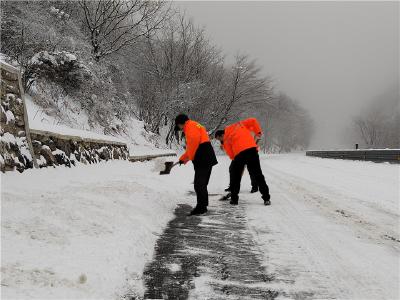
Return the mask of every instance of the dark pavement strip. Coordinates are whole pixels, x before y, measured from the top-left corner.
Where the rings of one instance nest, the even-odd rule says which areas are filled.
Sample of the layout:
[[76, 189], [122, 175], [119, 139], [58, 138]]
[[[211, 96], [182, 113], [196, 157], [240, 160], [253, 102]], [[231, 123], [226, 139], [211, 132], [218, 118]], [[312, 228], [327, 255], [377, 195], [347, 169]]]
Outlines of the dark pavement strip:
[[220, 202], [210, 208], [206, 216], [194, 217], [187, 216], [192, 207], [183, 204], [178, 206], [175, 211], [175, 218], [169, 222], [167, 227], [156, 243], [153, 260], [145, 267], [144, 278], [146, 289], [144, 299], [187, 299], [192, 289], [196, 292], [195, 279], [200, 276], [205, 279], [207, 299], [275, 299], [279, 292], [271, 290], [266, 287], [267, 282], [273, 281], [273, 276], [269, 275], [262, 266], [262, 254], [258, 251], [247, 227], [243, 207], [239, 206], [232, 207], [226, 202]]

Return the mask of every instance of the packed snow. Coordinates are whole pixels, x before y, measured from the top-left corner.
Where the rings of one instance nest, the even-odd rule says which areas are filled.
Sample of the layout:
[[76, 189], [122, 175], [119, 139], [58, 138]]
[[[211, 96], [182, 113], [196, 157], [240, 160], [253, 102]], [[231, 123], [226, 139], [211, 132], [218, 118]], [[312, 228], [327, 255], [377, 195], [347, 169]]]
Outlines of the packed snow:
[[[58, 299], [97, 298], [115, 299], [123, 295], [143, 295], [142, 270], [151, 259], [155, 242], [172, 215], [173, 210], [178, 203], [194, 204], [195, 197], [187, 195], [192, 188], [193, 170], [191, 165], [175, 167], [169, 176], [159, 176], [158, 172], [163, 165], [163, 158], [152, 162], [140, 163], [116, 161], [72, 168], [29, 170], [22, 174], [8, 173], [2, 176], [2, 295], [5, 299], [22, 298]], [[263, 205], [259, 194], [249, 194], [250, 184], [247, 170], [244, 175], [238, 209], [245, 209], [248, 222], [248, 231], [264, 254], [264, 266], [274, 279], [266, 286], [280, 292], [280, 299], [399, 299], [399, 293], [399, 169], [398, 165], [323, 159], [297, 155], [268, 155], [262, 157], [262, 165], [267, 182], [271, 189], [272, 205], [267, 207]], [[209, 193], [219, 194], [227, 184], [229, 160], [222, 156], [211, 177]], [[194, 281], [198, 288], [205, 289], [201, 276]], [[170, 264], [170, 272], [178, 272], [181, 265]], [[217, 197], [211, 197], [209, 211], [216, 205]]]

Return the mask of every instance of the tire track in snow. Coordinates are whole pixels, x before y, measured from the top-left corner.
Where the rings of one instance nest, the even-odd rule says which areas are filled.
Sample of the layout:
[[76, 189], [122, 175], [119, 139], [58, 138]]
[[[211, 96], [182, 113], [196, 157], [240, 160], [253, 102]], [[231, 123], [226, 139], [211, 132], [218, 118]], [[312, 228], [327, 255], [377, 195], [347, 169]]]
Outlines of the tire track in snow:
[[[290, 192], [300, 198], [309, 205], [311, 204], [314, 208], [319, 208], [319, 212], [332, 219], [334, 219], [341, 224], [345, 224], [359, 236], [363, 236], [365, 239], [388, 245], [396, 251], [400, 252], [400, 238], [398, 230], [396, 232], [394, 224], [399, 224], [399, 215], [388, 212], [378, 207], [371, 206], [371, 203], [363, 203], [367, 208], [371, 210], [374, 215], [379, 215], [378, 221], [367, 219], [368, 216], [359, 211], [356, 211], [351, 207], [346, 208], [349, 203], [361, 202], [363, 200], [346, 197], [334, 191], [300, 178], [281, 172], [274, 168], [268, 168], [268, 172], [271, 176], [271, 180], [277, 180], [283, 185], [285, 190]], [[343, 200], [338, 202], [339, 199], [347, 199], [343, 205]], [[312, 190], [308, 187], [312, 186]], [[333, 197], [336, 201], [332, 201]], [[330, 197], [325, 196], [330, 194]]]
[[[368, 227], [346, 217], [335, 214], [330, 199], [326, 199], [330, 203], [322, 203], [324, 199], [318, 201], [317, 189], [312, 192], [306, 189], [311, 185], [301, 186], [298, 181], [287, 175], [275, 170], [268, 169], [266, 173], [270, 185], [272, 189], [272, 205], [268, 211], [261, 212], [249, 200], [246, 207], [250, 218], [250, 227], [254, 231], [260, 246], [268, 250], [267, 263], [276, 276], [275, 282], [281, 281], [281, 285], [270, 285], [280, 291], [281, 295], [296, 298], [299, 292], [311, 291], [315, 294], [310, 298], [361, 299], [397, 299], [399, 289], [397, 280], [399, 276], [395, 269], [398, 262], [398, 252], [393, 245], [376, 243], [376, 239], [382, 240], [379, 233], [367, 232]], [[362, 230], [366, 232], [364, 238], [356, 235]], [[266, 221], [260, 223], [260, 217], [264, 217]]]

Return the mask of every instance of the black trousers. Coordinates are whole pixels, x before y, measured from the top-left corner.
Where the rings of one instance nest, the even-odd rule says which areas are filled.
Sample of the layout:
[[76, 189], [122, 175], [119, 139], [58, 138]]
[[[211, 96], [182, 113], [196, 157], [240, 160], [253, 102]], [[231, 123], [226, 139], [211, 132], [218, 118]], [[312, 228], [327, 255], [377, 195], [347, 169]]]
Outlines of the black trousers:
[[[253, 175], [249, 173], [250, 177], [251, 183], [252, 188], [258, 188], [258, 184], [256, 179]], [[229, 173], [231, 174], [232, 170], [233, 161], [232, 161], [229, 167]], [[229, 184], [229, 187], [231, 187], [231, 181]], [[231, 179], [231, 175], [230, 176]], [[243, 173], [242, 174], [243, 176]]]
[[207, 207], [208, 205], [208, 192], [207, 188], [211, 174], [212, 170], [212, 166], [195, 166], [194, 187], [197, 197], [197, 207]]
[[250, 175], [251, 183], [252, 188], [258, 188], [258, 184], [256, 178], [253, 177], [255, 176]]
[[259, 188], [259, 190], [262, 196], [269, 199], [269, 188], [266, 182], [263, 174], [261, 168], [258, 152], [256, 148], [251, 148], [241, 152], [236, 156], [232, 162], [231, 167], [230, 177], [231, 187], [231, 200], [239, 200], [240, 185], [243, 171], [246, 165], [251, 177], [255, 180]]

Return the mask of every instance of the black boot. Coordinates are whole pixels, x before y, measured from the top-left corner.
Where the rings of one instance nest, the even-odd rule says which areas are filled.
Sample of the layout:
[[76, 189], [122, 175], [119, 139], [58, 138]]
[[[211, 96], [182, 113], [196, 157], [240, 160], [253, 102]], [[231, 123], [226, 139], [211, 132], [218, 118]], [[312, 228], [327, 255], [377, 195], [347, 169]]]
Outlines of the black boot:
[[229, 200], [230, 196], [231, 198], [231, 193], [230, 192], [220, 198], [219, 200], [221, 201], [225, 201]]
[[189, 216], [197, 215], [201, 215], [206, 213], [207, 211], [207, 207], [200, 207], [196, 206], [190, 213]]
[[271, 205], [270, 197], [269, 193], [267, 196], [262, 196], [262, 198], [264, 201], [264, 205], [266, 206]]
[[231, 190], [231, 187], [229, 186], [223, 191], [228, 192], [232, 191]]
[[259, 191], [257, 190], [259, 190], [257, 186], [253, 186], [250, 193], [255, 193]]
[[233, 205], [238, 205], [238, 197], [231, 197], [231, 199], [230, 204]]

